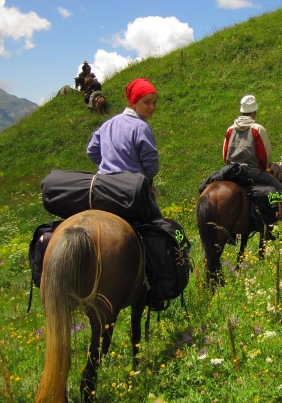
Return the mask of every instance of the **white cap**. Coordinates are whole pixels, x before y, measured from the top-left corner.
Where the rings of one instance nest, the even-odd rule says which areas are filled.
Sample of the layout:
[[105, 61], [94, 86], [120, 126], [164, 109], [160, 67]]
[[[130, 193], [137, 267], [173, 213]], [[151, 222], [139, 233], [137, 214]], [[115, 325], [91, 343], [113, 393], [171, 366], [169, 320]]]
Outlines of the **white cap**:
[[249, 113], [254, 112], [258, 110], [258, 106], [255, 97], [252, 95], [246, 95], [241, 99], [241, 103], [240, 112], [245, 113]]

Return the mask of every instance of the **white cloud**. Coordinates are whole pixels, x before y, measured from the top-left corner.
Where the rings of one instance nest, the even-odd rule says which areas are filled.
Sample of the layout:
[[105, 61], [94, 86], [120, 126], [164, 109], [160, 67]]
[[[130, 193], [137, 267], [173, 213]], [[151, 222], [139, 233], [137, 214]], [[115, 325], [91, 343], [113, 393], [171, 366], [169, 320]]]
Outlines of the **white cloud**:
[[[123, 32], [122, 36], [118, 35], [113, 36], [113, 47], [121, 47], [126, 50], [136, 52], [136, 56], [134, 59], [130, 56], [126, 57], [122, 56], [115, 52], [110, 52], [100, 49], [95, 53], [93, 65], [91, 64], [92, 70], [101, 82], [110, 77], [117, 72], [125, 68], [131, 63], [145, 58], [151, 56], [160, 56], [169, 52], [175, 49], [183, 47], [188, 45], [194, 41], [193, 29], [189, 28], [188, 23], [181, 23], [177, 18], [173, 17], [162, 18], [157, 16], [155, 17], [150, 16], [145, 18], [136, 18], [133, 22], [128, 24], [127, 30]], [[81, 65], [78, 71], [81, 72]]]
[[244, 0], [216, 0], [216, 2], [219, 8], [234, 9], [246, 8], [251, 7], [256, 7], [252, 1]]
[[103, 82], [105, 79], [110, 77], [119, 71], [127, 67], [134, 60], [129, 57], [124, 57], [120, 55], [115, 52], [106, 52], [105, 50], [99, 49], [94, 56], [94, 61], [92, 69], [99, 81]]
[[121, 46], [128, 50], [136, 50], [139, 57], [158, 56], [169, 52], [174, 49], [183, 47], [194, 41], [193, 33], [193, 29], [189, 27], [187, 23], [181, 23], [175, 16], [164, 18], [157, 16], [150, 16], [143, 18], [136, 18], [133, 22], [128, 24], [127, 29], [122, 36], [117, 35], [115, 36], [113, 45], [116, 47]]
[[34, 12], [30, 12], [25, 14], [20, 12], [17, 8], [13, 7], [9, 8], [5, 7], [5, 0], [1, 0], [0, 3], [0, 56], [6, 57], [10, 57], [10, 52], [5, 49], [5, 39], [12, 38], [16, 42], [23, 41], [22, 47], [18, 49], [18, 52], [26, 50], [32, 49], [35, 45], [32, 40], [33, 35], [35, 31], [45, 30], [49, 30], [51, 27], [51, 23], [47, 19], [41, 18]]
[[60, 15], [64, 18], [69, 18], [72, 14], [71, 12], [66, 9], [61, 7], [57, 7], [57, 9]]

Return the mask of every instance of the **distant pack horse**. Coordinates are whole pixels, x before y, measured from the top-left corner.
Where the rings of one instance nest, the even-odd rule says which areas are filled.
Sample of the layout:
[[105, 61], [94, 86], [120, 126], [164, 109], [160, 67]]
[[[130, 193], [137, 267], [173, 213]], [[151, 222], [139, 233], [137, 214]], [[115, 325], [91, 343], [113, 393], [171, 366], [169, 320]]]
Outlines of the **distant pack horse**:
[[[238, 262], [242, 261], [246, 246], [251, 233], [254, 232], [252, 224], [249, 198], [243, 188], [230, 181], [215, 181], [208, 185], [204, 190], [198, 200], [196, 210], [198, 228], [202, 244], [204, 255], [207, 279], [207, 283], [219, 284], [223, 284], [223, 277], [220, 259], [227, 241], [232, 239], [234, 235], [241, 234], [241, 238], [240, 247], [238, 255]], [[271, 172], [282, 183], [282, 167], [278, 164], [270, 164]], [[263, 258], [265, 242], [265, 231], [260, 232], [259, 249], [260, 257]], [[279, 218], [281, 220], [281, 210]]]
[[138, 345], [141, 335], [141, 317], [144, 309], [147, 296], [147, 288], [145, 284], [143, 248], [137, 235], [130, 225], [121, 218], [110, 213], [96, 210], [90, 210], [75, 215], [67, 219], [57, 227], [46, 250], [41, 285], [41, 295], [46, 317], [46, 355], [44, 369], [35, 402], [40, 403], [64, 403], [68, 401], [67, 396], [66, 385], [71, 363], [71, 345], [72, 311], [80, 306], [86, 313], [91, 324], [92, 335], [87, 364], [82, 374], [81, 387], [81, 397], [83, 402], [94, 402], [97, 373], [97, 368], [101, 357], [100, 347], [103, 354], [107, 352], [110, 345], [113, 329], [112, 324], [116, 322], [120, 310], [131, 305], [131, 338], [134, 358], [138, 352]]
[[106, 112], [106, 106], [107, 108], [106, 100], [102, 92], [102, 88], [101, 84], [97, 79], [90, 76], [86, 76], [84, 80], [84, 86], [85, 96], [87, 96], [88, 102], [88, 106], [92, 111], [96, 111], [102, 114]]

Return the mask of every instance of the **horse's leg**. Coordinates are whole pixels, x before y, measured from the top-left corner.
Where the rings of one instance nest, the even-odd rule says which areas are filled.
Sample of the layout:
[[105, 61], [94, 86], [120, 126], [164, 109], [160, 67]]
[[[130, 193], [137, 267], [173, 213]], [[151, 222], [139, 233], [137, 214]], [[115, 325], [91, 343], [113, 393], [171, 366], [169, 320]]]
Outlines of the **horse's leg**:
[[90, 346], [88, 353], [87, 363], [84, 369], [82, 374], [82, 378], [80, 387], [82, 402], [85, 403], [92, 403], [97, 401], [96, 394], [97, 372], [100, 363], [103, 355], [107, 353], [110, 346], [113, 330], [112, 324], [116, 322], [117, 318], [117, 314], [115, 315], [110, 315], [110, 317], [104, 317], [99, 320], [95, 311], [95, 313], [88, 314], [89, 316], [92, 332], [92, 336]]
[[139, 360], [137, 356], [139, 352], [139, 345], [141, 338], [141, 323], [142, 315], [144, 311], [146, 303], [147, 293], [148, 292], [144, 292], [144, 293], [138, 300], [138, 301], [131, 306], [131, 340], [133, 352], [133, 368], [135, 371], [139, 363]]
[[242, 262], [244, 258], [244, 255], [246, 248], [248, 240], [250, 234], [248, 233], [246, 234], [241, 234], [241, 238], [240, 247], [237, 258], [237, 264], [236, 269], [238, 270], [240, 269], [240, 265]]
[[265, 256], [265, 231], [261, 231], [259, 234], [259, 258], [260, 260], [264, 260]]

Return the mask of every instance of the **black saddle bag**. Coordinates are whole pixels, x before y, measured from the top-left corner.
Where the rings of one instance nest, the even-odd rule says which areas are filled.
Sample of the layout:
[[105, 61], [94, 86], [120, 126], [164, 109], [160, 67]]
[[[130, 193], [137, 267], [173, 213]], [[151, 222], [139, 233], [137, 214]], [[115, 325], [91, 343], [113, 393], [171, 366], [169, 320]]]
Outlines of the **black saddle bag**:
[[123, 172], [112, 174], [102, 175], [84, 171], [75, 171], [53, 170], [42, 180], [41, 185], [43, 204], [45, 209], [50, 213], [65, 219], [79, 212], [90, 209], [95, 209], [110, 212], [117, 215], [130, 222], [138, 222], [143, 223], [147, 221], [150, 214], [149, 203], [149, 182], [147, 178], [140, 173]]

